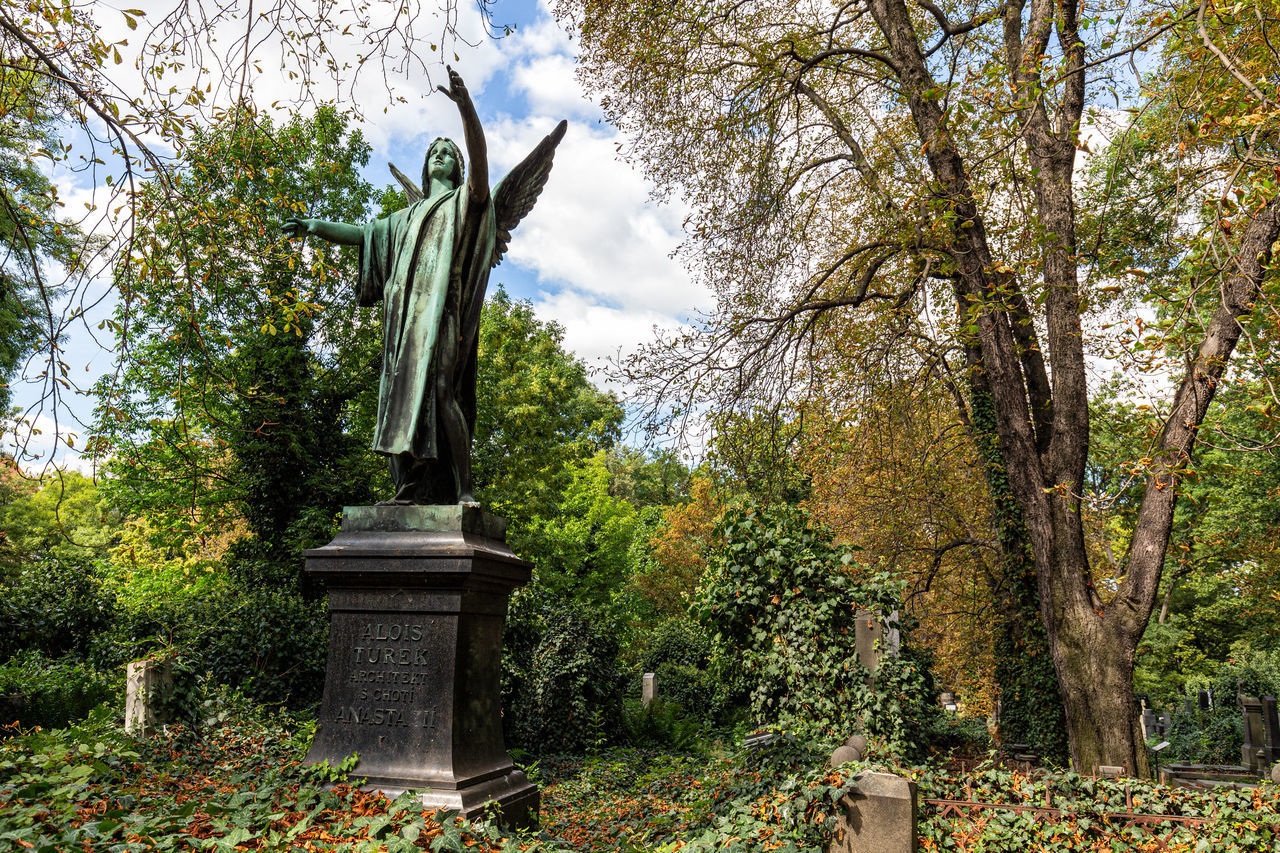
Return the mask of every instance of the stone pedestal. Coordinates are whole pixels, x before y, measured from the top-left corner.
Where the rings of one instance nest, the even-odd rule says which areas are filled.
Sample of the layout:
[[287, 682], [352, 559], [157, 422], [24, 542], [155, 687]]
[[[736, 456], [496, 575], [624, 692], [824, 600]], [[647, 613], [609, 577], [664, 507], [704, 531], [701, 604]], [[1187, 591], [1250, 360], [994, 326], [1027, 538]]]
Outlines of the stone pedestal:
[[157, 712], [160, 694], [173, 685], [172, 660], [141, 660], [126, 664], [126, 690], [125, 731], [139, 737], [144, 737], [155, 733], [158, 724], [165, 722]]
[[428, 789], [421, 799], [426, 807], [455, 809], [470, 819], [495, 802], [508, 823], [525, 826], [537, 820], [539, 792], [512, 763], [504, 748], [501, 717], [500, 684], [503, 629], [509, 594], [530, 579], [532, 565], [518, 558], [504, 542], [505, 521], [472, 508], [438, 506], [434, 507], [347, 507], [339, 534], [329, 545], [306, 552], [306, 571], [326, 584], [331, 616], [329, 656], [316, 736], [306, 761], [337, 764], [355, 751], [360, 759], [353, 773], [391, 797], [411, 789]]

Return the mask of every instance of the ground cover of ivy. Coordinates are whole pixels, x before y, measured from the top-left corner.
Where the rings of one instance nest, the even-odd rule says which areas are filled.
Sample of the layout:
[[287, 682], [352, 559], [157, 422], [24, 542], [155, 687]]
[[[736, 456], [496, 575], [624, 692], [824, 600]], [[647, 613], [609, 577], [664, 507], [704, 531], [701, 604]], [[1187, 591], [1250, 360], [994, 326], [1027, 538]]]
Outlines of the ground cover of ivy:
[[143, 741], [122, 733], [118, 717], [99, 708], [86, 722], [69, 729], [8, 734], [0, 743], [0, 849], [44, 853], [79, 851], [331, 851], [403, 853], [414, 850], [492, 852], [537, 847], [535, 839], [518, 845], [491, 826], [427, 812], [406, 797], [392, 801], [342, 783], [342, 768], [308, 767], [299, 763], [309, 740], [307, 730], [284, 717], [207, 726], [197, 735], [180, 726]]
[[[864, 764], [827, 769], [824, 749], [782, 735], [769, 748], [747, 751], [723, 745], [692, 754], [619, 747], [587, 756], [545, 756], [525, 766], [542, 791], [541, 827], [516, 834], [484, 821], [471, 823], [420, 809], [407, 796], [393, 801], [357, 789], [340, 768], [310, 768], [301, 763], [312, 733], [308, 724], [260, 712], [232, 714], [194, 731], [179, 725], [146, 740], [122, 733], [118, 716], [100, 710], [75, 727], [51, 731], [0, 731], [0, 849], [47, 851], [225, 850], [406, 853], [421, 850], [526, 853], [658, 851], [821, 851], [837, 831], [838, 804]], [[1063, 817], [992, 809], [974, 817], [943, 819], [928, 805], [921, 808], [922, 851], [1173, 851], [1179, 853], [1274, 851], [1280, 841], [1280, 786], [1205, 794], [1129, 780], [1094, 780], [1067, 773], [1034, 777], [989, 766], [960, 776], [938, 766], [905, 770], [919, 782], [921, 799], [946, 799], [1043, 806], [1047, 798]], [[1185, 829], [1169, 824], [1125, 830], [1105, 816], [1131, 806], [1136, 813], [1215, 816], [1211, 824]]]

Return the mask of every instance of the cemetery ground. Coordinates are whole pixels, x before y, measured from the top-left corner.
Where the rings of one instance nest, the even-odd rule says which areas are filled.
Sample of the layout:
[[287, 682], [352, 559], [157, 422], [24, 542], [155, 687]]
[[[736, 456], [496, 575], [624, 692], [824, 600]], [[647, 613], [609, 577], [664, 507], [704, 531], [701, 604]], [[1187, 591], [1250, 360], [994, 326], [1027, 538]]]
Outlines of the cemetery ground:
[[408, 795], [393, 801], [358, 789], [349, 767], [306, 766], [301, 763], [315, 726], [308, 719], [270, 711], [226, 694], [219, 716], [194, 729], [175, 724], [146, 739], [127, 735], [111, 706], [99, 706], [85, 721], [60, 729], [5, 730], [0, 746], [0, 847], [6, 850], [67, 851], [228, 850], [313, 851], [443, 851], [822, 850], [831, 842], [841, 799], [855, 784], [858, 771], [872, 767], [907, 774], [919, 785], [921, 851], [1273, 851], [1280, 838], [1280, 786], [1195, 791], [1128, 779], [1095, 779], [1070, 773], [1041, 774], [1002, 769], [982, 758], [963, 767], [943, 754], [910, 769], [885, 765], [884, 761], [828, 768], [826, 748], [781, 736], [765, 747], [747, 751], [733, 746], [734, 731], [702, 737], [681, 750], [666, 746], [613, 747], [582, 755], [522, 756], [526, 770], [542, 789], [541, 826], [514, 833], [486, 821], [465, 822], [443, 813], [423, 812]]

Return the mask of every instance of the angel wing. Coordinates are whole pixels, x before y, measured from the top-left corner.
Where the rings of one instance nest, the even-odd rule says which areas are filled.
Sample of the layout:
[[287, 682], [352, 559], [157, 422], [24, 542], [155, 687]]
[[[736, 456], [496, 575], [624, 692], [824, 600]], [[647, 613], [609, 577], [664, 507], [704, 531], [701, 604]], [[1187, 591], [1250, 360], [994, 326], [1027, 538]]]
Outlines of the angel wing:
[[389, 163], [389, 169], [405, 191], [408, 203], [411, 205], [424, 197], [423, 191], [407, 176], [394, 165]]
[[534, 149], [530, 154], [507, 174], [495, 187], [493, 197], [495, 215], [496, 235], [491, 267], [496, 267], [501, 261], [508, 247], [511, 237], [511, 232], [531, 210], [547, 181], [556, 148], [565, 134], [568, 122], [562, 120]]

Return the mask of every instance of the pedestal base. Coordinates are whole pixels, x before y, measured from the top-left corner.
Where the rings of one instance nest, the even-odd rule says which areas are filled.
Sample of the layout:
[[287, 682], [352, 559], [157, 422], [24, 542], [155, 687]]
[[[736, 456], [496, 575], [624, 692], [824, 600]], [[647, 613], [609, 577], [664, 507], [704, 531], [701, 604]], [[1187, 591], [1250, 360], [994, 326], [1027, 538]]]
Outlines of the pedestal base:
[[530, 579], [531, 565], [517, 558], [503, 540], [503, 521], [468, 507], [347, 507], [340, 534], [329, 545], [306, 552], [306, 572], [323, 579], [328, 592], [331, 620], [329, 657], [316, 737], [306, 761], [338, 763], [355, 751], [360, 759], [352, 775], [369, 779], [366, 787], [395, 796], [407, 790], [426, 790], [421, 799], [429, 807], [452, 809], [471, 819], [496, 805], [504, 821], [515, 826], [537, 822], [539, 793], [506, 755], [502, 737], [500, 687], [503, 624], [510, 592]]

